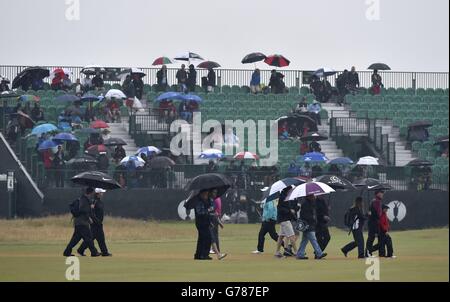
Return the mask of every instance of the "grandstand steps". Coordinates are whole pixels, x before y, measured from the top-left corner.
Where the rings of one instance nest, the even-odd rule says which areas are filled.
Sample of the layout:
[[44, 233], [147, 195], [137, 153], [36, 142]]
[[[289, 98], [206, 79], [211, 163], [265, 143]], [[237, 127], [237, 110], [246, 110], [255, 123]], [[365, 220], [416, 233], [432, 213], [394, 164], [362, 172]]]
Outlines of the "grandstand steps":
[[133, 138], [131, 138], [128, 132], [129, 124], [128, 126], [128, 121], [124, 118], [123, 118], [121, 123], [112, 123], [108, 124], [109, 126], [109, 130], [111, 131], [110, 136], [110, 137], [123, 139], [127, 144], [124, 147], [127, 156], [129, 156], [134, 155], [137, 149], [138, 149]]

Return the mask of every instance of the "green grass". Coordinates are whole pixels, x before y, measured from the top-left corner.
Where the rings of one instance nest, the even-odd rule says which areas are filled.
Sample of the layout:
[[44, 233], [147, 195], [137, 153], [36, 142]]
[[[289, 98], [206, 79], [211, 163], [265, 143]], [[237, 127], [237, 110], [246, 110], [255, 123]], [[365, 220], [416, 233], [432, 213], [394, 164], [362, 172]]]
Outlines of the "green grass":
[[[222, 261], [192, 261], [195, 246], [196, 234], [194, 224], [177, 222], [167, 223], [149, 222], [121, 219], [107, 218], [106, 224], [107, 243], [114, 257], [108, 258], [80, 257], [81, 267], [81, 281], [361, 281], [365, 281], [365, 271], [368, 266], [365, 261], [356, 259], [356, 250], [349, 254], [349, 258], [345, 258], [338, 249], [351, 239], [344, 230], [331, 229], [332, 239], [327, 250], [329, 256], [326, 260], [318, 261], [313, 260], [301, 261], [290, 259], [274, 259], [273, 254], [275, 246], [273, 241], [266, 240], [266, 252], [263, 256], [249, 253], [255, 249], [259, 225], [226, 225], [221, 234], [221, 244], [223, 251], [230, 255]], [[68, 216], [40, 219], [10, 221], [0, 220], [0, 281], [65, 281], [65, 271], [67, 267], [62, 252], [71, 234], [70, 220]], [[397, 232], [391, 234], [398, 259], [381, 259], [380, 272], [381, 281], [449, 281], [449, 234], [446, 228], [428, 230]], [[309, 245], [307, 253], [312, 256], [312, 250]]]

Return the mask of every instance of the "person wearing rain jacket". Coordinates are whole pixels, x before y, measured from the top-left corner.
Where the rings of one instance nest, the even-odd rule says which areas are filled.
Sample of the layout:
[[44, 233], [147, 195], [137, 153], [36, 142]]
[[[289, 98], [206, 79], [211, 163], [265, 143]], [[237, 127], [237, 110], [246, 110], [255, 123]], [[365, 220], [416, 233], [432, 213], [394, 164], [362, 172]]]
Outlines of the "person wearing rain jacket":
[[133, 74], [133, 79], [132, 81], [134, 85], [136, 94], [136, 97], [140, 100], [142, 99], [144, 88], [144, 83], [142, 79], [139, 75], [135, 74], [134, 76]]
[[209, 190], [202, 190], [198, 195], [193, 198], [197, 199], [193, 202], [194, 206], [195, 218], [195, 223], [198, 233], [198, 237], [196, 251], [194, 257], [195, 260], [213, 260], [209, 255], [212, 240], [211, 237], [210, 226], [211, 222], [209, 213], [209, 209], [213, 206], [209, 197]]
[[156, 75], [157, 79], [158, 91], [167, 91], [168, 84], [167, 69], [166, 65], [162, 65], [162, 66], [160, 70], [159, 69]]
[[[369, 209], [368, 232], [368, 237], [366, 243], [366, 256], [371, 256], [371, 253], [379, 249], [379, 241], [380, 243], [379, 234], [380, 228], [379, 223], [382, 212], [382, 199], [385, 193], [381, 190], [377, 190], [375, 193], [375, 197], [371, 203]], [[378, 244], [374, 245], [373, 244], [376, 236], [378, 239]]]
[[309, 116], [315, 121], [317, 125], [321, 125], [321, 121], [320, 112], [322, 109], [320, 103], [316, 100], [314, 100], [312, 104], [308, 105], [307, 109], [308, 111]]
[[363, 231], [364, 223], [366, 219], [366, 215], [363, 212], [363, 201], [362, 197], [357, 197], [354, 202], [353, 206], [348, 210], [348, 217], [349, 221], [346, 223], [350, 230], [353, 236], [353, 241], [344, 246], [341, 250], [345, 257], [347, 257], [347, 254], [351, 251], [356, 247], [358, 248], [358, 258], [365, 258], [364, 251], [364, 238]]
[[[389, 206], [387, 205], [382, 205], [382, 213], [380, 219], [380, 230], [379, 239], [380, 237], [379, 256], [382, 257], [395, 258], [397, 257], [393, 255], [393, 247], [392, 240], [389, 234], [390, 227], [389, 220], [387, 214], [388, 209], [389, 211]], [[386, 248], [387, 250], [387, 255], [386, 252]]]
[[270, 236], [276, 243], [278, 240], [278, 235], [276, 231], [277, 213], [277, 207], [273, 199], [268, 201], [267, 198], [262, 204], [263, 211], [262, 218], [262, 222], [260, 230], [258, 236], [258, 240], [257, 249], [251, 253], [256, 254], [260, 254], [264, 252], [265, 236], [268, 232]]
[[259, 69], [255, 69], [255, 70], [252, 74], [251, 80], [250, 83], [250, 89], [252, 93], [256, 94], [261, 92], [261, 82], [260, 71]]
[[214, 68], [210, 68], [208, 69], [207, 80], [207, 91], [211, 93], [216, 85], [216, 75], [214, 70], [212, 69]]
[[189, 67], [187, 78], [187, 86], [188, 92], [195, 92], [196, 83], [197, 73], [193, 64], [192, 63]]
[[320, 247], [323, 252], [325, 250], [331, 238], [330, 233], [328, 228], [328, 224], [330, 220], [329, 213], [329, 207], [327, 203], [324, 198], [318, 196], [316, 200], [316, 211], [317, 215], [316, 234], [317, 240]]

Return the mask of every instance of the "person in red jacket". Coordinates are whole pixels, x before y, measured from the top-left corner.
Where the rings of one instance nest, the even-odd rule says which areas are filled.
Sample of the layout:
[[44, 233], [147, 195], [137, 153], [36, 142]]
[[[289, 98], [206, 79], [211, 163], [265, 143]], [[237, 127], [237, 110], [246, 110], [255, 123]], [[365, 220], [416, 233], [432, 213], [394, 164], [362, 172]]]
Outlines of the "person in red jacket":
[[[379, 242], [380, 240], [379, 249], [379, 257], [381, 257], [396, 258], [393, 254], [393, 247], [392, 240], [389, 234], [390, 227], [389, 220], [387, 214], [388, 209], [389, 211], [389, 206], [385, 205], [382, 205], [382, 211], [379, 222], [380, 231], [379, 234]], [[387, 250], [387, 255], [386, 252], [386, 248]]]

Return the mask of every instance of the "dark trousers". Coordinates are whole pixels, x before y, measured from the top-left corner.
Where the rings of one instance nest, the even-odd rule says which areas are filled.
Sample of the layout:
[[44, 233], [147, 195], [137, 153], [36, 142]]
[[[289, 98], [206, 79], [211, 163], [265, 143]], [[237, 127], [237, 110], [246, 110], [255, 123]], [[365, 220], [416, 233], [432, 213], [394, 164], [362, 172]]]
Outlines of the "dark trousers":
[[322, 251], [324, 251], [326, 248], [331, 238], [327, 225], [317, 225], [316, 228], [316, 237], [319, 245]]
[[58, 187], [64, 187], [64, 169], [62, 168], [55, 168], [54, 171], [55, 186]]
[[209, 253], [211, 245], [211, 232], [209, 226], [206, 224], [196, 224], [196, 227], [198, 231], [198, 237], [196, 251], [194, 257], [194, 259], [204, 259], [208, 257], [209, 257]]
[[[377, 227], [369, 226], [368, 236], [366, 244], [366, 251], [371, 253], [379, 249], [379, 242], [380, 240], [378, 236], [378, 229]], [[378, 243], [375, 245], [373, 245], [375, 238], [378, 238]]]
[[[108, 254], [108, 250], [106, 245], [104, 232], [102, 224], [91, 224], [91, 231], [93, 236], [93, 240], [97, 241], [100, 248], [101, 253], [104, 254]], [[84, 252], [88, 246], [89, 245], [85, 242], [87, 241], [83, 241], [78, 250], [80, 253], [84, 253]]]
[[356, 230], [352, 230], [352, 233], [354, 241], [351, 242], [346, 245], [342, 248], [342, 251], [347, 254], [347, 253], [351, 251], [355, 248], [358, 247], [358, 258], [364, 258], [364, 239], [363, 232], [360, 228]]
[[219, 226], [218, 224], [214, 224], [210, 229], [211, 235], [211, 243], [215, 243], [217, 246], [217, 248], [220, 252], [219, 237]]
[[264, 252], [264, 248], [265, 236], [268, 232], [270, 236], [274, 241], [278, 241], [278, 235], [276, 231], [276, 221], [270, 220], [272, 221], [263, 221], [258, 235], [258, 241], [257, 250], [261, 252]]
[[[379, 247], [379, 257], [392, 257], [393, 255], [393, 247], [392, 240], [389, 234], [383, 233], [385, 232], [380, 232], [379, 237], [379, 242], [380, 240]], [[387, 253], [386, 255], [386, 251], [387, 249]]]
[[75, 226], [74, 232], [72, 237], [69, 243], [64, 251], [64, 255], [69, 255], [72, 253], [72, 249], [78, 244], [81, 239], [85, 242], [91, 253], [91, 255], [96, 254], [98, 254], [98, 252], [94, 245], [92, 237], [92, 234], [89, 226], [79, 225], [80, 226]]

